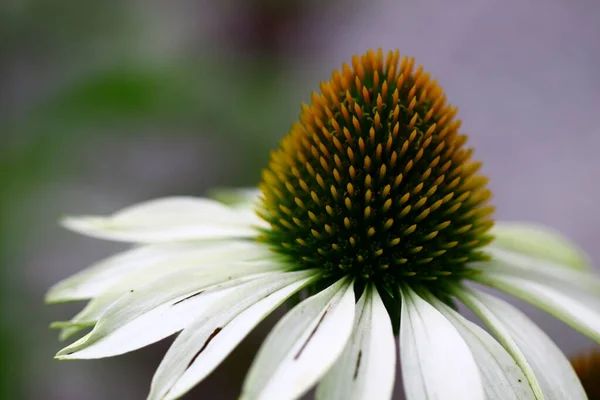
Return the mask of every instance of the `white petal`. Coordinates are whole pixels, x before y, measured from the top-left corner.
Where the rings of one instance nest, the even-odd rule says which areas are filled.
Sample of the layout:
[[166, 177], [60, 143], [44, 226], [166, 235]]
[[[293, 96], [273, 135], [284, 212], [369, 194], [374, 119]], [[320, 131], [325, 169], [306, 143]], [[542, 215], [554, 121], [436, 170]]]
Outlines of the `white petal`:
[[462, 337], [456, 329], [438, 310], [421, 298], [411, 289], [407, 287], [402, 289], [402, 298], [400, 332], [400, 349], [403, 380], [407, 400], [453, 400], [457, 399], [468, 400], [481, 400], [485, 398], [481, 379], [477, 365], [469, 348]]
[[[47, 294], [46, 301], [51, 303], [87, 299], [96, 297], [120, 281], [128, 278], [132, 281], [139, 283], [139, 278], [156, 276], [155, 274], [166, 274], [177, 271], [182, 268], [220, 264], [257, 258], [268, 258], [272, 254], [266, 246], [262, 246], [252, 241], [229, 240], [213, 242], [192, 242], [157, 244], [143, 246], [115, 255], [92, 266], [56, 284]], [[134, 273], [141, 275], [131, 275]]]
[[491, 233], [495, 238], [492, 246], [540, 259], [544, 259], [560, 265], [582, 270], [589, 269], [589, 261], [584, 252], [580, 249], [575, 244], [560, 233], [546, 226], [529, 223], [515, 222], [496, 222], [495, 226], [492, 228]]
[[260, 350], [247, 376], [242, 392], [241, 399], [251, 400], [282, 399], [294, 399], [306, 392], [333, 364], [343, 350], [350, 336], [354, 319], [355, 302], [353, 286], [348, 280], [344, 279], [304, 301], [294, 308], [278, 323], [267, 337]]
[[[182, 274], [174, 275], [137, 290], [128, 292], [122, 296], [107, 308], [92, 331], [77, 341], [63, 349], [57, 354], [57, 358], [64, 359], [98, 358], [111, 356], [131, 351], [151, 343], [156, 334], [152, 332], [146, 332], [137, 336], [135, 340], [123, 341], [119, 338], [135, 335], [142, 323], [136, 323], [137, 319], [164, 304], [177, 302], [181, 297], [194, 295], [203, 290], [216, 291], [244, 283], [262, 275], [249, 275], [245, 265], [241, 264], [221, 271], [210, 271], [203, 274]], [[163, 314], [157, 310], [153, 315], [159, 319]], [[162, 337], [168, 336], [169, 329], [167, 329]], [[173, 326], [171, 334], [176, 331], [177, 326]], [[130, 330], [135, 333], [129, 335]]]
[[[129, 352], [159, 341], [185, 328], [195, 319], [197, 315], [205, 312], [221, 302], [224, 297], [235, 291], [238, 287], [232, 287], [209, 293], [196, 293], [186, 296], [181, 296], [154, 308], [121, 326], [90, 344], [92, 339], [88, 339], [82, 343], [89, 347], [78, 346], [77, 342], [63, 350], [60, 354], [65, 354], [59, 359], [87, 359], [113, 356]], [[72, 355], [68, 352], [76, 350]]]
[[[245, 259], [244, 255], [236, 253], [231, 253], [218, 260], [209, 257], [204, 261], [189, 261], [167, 265], [161, 264], [155, 265], [143, 270], [128, 275], [89, 302], [84, 309], [71, 320], [72, 325], [88, 324], [96, 321], [108, 307], [125, 294], [155, 284], [162, 286], [162, 281], [173, 276], [175, 280], [182, 281], [181, 277], [188, 276], [199, 285], [203, 285], [207, 276], [211, 283], [220, 276], [224, 279], [228, 279], [232, 271], [236, 277], [256, 273], [283, 270], [287, 266], [278, 261], [269, 260], [233, 262], [230, 258], [236, 258]], [[189, 283], [183, 282], [184, 286]]]
[[566, 323], [575, 329], [600, 343], [600, 295], [595, 295], [584, 291], [576, 292], [571, 285], [567, 283], [563, 286], [557, 281], [552, 285], [547, 282], [540, 283], [515, 276], [508, 276], [500, 274], [488, 273], [474, 276], [475, 280], [515, 296], [545, 311]]
[[535, 396], [523, 372], [509, 353], [492, 336], [475, 324], [469, 321], [451, 308], [435, 298], [430, 298], [430, 303], [447, 318], [460, 333], [469, 346], [481, 373], [487, 400], [518, 400], [535, 399]]
[[532, 257], [492, 246], [488, 246], [485, 251], [492, 256], [492, 260], [488, 262], [475, 264], [474, 267], [486, 273], [495, 273], [515, 275], [528, 278], [536, 281], [555, 282], [557, 281], [563, 284], [570, 284], [579, 290], [584, 290], [600, 294], [600, 279], [595, 275], [589, 272], [570, 268], [566, 268], [562, 265], [544, 259]]
[[313, 280], [315, 276], [315, 271], [303, 271], [280, 274], [259, 279], [238, 287], [208, 311], [204, 313], [179, 335], [163, 359], [153, 379], [149, 399], [175, 399], [182, 396], [217, 367], [220, 363], [259, 322], [288, 298]]
[[356, 306], [357, 309], [352, 336], [342, 354], [322, 380], [317, 389], [316, 398], [320, 400], [357, 400], [372, 399], [385, 400], [391, 398], [394, 384], [396, 359], [395, 354], [395, 341], [390, 318], [380, 297], [375, 287], [370, 287], [364, 291]]
[[239, 212], [232, 208], [215, 201], [203, 198], [181, 197], [172, 197], [145, 202], [125, 209], [109, 217], [90, 216], [78, 217], [69, 217], [63, 220], [63, 225], [74, 231], [91, 236], [105, 239], [130, 242], [150, 243], [155, 242], [172, 242], [189, 240], [256, 237], [258, 233], [253, 225], [260, 223], [260, 219], [247, 212]]
[[212, 197], [219, 201], [229, 205], [250, 221], [254, 221], [253, 225], [257, 227], [266, 229], [270, 228], [270, 224], [259, 217], [256, 211], [261, 205], [261, 191], [257, 188], [240, 188], [236, 189], [219, 189], [211, 192]]
[[560, 350], [545, 333], [516, 308], [502, 300], [481, 292], [465, 288], [457, 289], [454, 294], [478, 316], [488, 327], [521, 368], [538, 398], [551, 400], [576, 399], [587, 399], [578, 379], [569, 362]]

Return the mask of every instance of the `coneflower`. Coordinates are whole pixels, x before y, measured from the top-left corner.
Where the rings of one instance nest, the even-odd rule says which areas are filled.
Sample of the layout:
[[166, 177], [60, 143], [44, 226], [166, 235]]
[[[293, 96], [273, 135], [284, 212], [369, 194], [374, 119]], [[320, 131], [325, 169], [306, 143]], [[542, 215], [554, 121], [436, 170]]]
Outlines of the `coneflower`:
[[[58, 359], [102, 358], [132, 351], [180, 331], [154, 376], [148, 399], [176, 399], [206, 377], [262, 319], [297, 292], [309, 293], [270, 332], [250, 369], [241, 394], [242, 399], [296, 399], [317, 383], [317, 399], [389, 399], [392, 395], [396, 364], [394, 335], [398, 333], [405, 391], [408, 399], [585, 399], [585, 393], [570, 363], [548, 336], [512, 305], [465, 284], [472, 281], [505, 291], [546, 311], [600, 342], [600, 281], [584, 268], [587, 262], [576, 247], [551, 230], [527, 224], [493, 224], [490, 190], [457, 119], [457, 109], [449, 105], [440, 86], [409, 58], [369, 51], [334, 73], [330, 81], [322, 84], [271, 158], [258, 191], [240, 191], [240, 202], [230, 205], [203, 198], [167, 198], [136, 205], [108, 217], [67, 218], [66, 227], [91, 236], [135, 243], [133, 248], [56, 285], [48, 294], [48, 302], [91, 299], [87, 307], [70, 322], [56, 323], [65, 338], [89, 325], [92, 331], [58, 353]], [[460, 315], [454, 307], [457, 300], [469, 307], [490, 328], [491, 335]]]

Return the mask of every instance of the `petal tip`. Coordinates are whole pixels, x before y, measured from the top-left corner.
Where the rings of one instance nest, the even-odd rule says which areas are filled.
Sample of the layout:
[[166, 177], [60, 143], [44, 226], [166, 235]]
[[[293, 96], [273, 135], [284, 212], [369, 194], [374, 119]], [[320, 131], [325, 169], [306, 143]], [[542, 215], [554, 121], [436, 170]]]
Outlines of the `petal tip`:
[[60, 283], [49, 289], [44, 298], [44, 304], [56, 304], [74, 301], [70, 297]]
[[88, 299], [89, 297], [83, 296], [74, 289], [69, 283], [70, 278], [66, 278], [68, 279], [57, 283], [48, 290], [44, 297], [44, 303], [49, 305], [54, 304], [76, 302]]
[[91, 216], [65, 216], [59, 220], [60, 225], [69, 230], [81, 233], [85, 233], [90, 230], [105, 226], [106, 222], [105, 218], [101, 217]]
[[71, 356], [75, 353], [69, 350], [68, 350], [70, 346], [59, 350], [54, 357], [54, 359], [59, 360], [71, 360], [77, 358]]

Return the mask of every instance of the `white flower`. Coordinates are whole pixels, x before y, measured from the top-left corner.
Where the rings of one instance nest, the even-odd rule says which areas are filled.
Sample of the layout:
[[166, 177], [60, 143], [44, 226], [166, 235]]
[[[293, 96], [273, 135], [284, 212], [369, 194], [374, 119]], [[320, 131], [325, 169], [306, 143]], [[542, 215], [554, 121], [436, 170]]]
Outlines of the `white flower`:
[[[167, 198], [131, 207], [108, 217], [67, 218], [63, 223], [71, 229], [91, 236], [136, 243], [134, 248], [102, 262], [56, 285], [47, 295], [48, 303], [91, 299], [86, 308], [71, 321], [58, 324], [68, 335], [93, 324], [93, 331], [58, 353], [58, 359], [88, 359], [114, 356], [138, 349], [182, 330], [155, 374], [149, 399], [178, 398], [207, 376], [261, 320], [295, 293], [319, 279], [319, 270], [293, 271], [263, 244], [252, 241], [264, 223], [239, 207], [226, 206], [211, 200], [190, 198]], [[486, 324], [499, 341], [426, 292], [418, 294], [408, 286], [402, 289], [400, 348], [405, 388], [409, 399], [463, 399], [558, 398], [585, 398], [576, 375], [556, 345], [522, 313], [502, 300], [472, 288], [457, 285], [452, 293], [473, 310]], [[316, 393], [319, 399], [390, 399], [395, 375], [395, 347], [391, 321], [376, 289], [369, 285], [357, 300], [351, 279], [342, 279], [299, 304], [281, 320], [267, 338], [248, 375], [242, 398], [296, 398], [321, 380]], [[579, 254], [574, 247], [549, 231], [539, 230], [546, 240], [534, 242], [540, 247], [551, 243], [553, 251], [543, 258], [526, 241], [536, 235], [528, 225], [510, 224], [496, 226], [493, 231], [507, 241], [505, 245], [491, 244], [487, 248], [495, 257], [474, 278], [479, 282], [506, 291], [541, 308], [600, 342], [600, 281], [587, 272], [571, 268], [582, 263], [562, 264], [567, 256]], [[521, 242], [509, 242], [522, 235]]]
[[[107, 217], [77, 217], [64, 220], [64, 226], [88, 236], [133, 243], [134, 248], [91, 267], [51, 288], [47, 296], [48, 303], [89, 300], [87, 306], [70, 321], [56, 323], [64, 340], [90, 326], [93, 330], [58, 353], [58, 359], [91, 359], [125, 354], [180, 332], [154, 375], [148, 399], [178, 399], [213, 371], [258, 323], [296, 293], [305, 297], [279, 321], [264, 342], [245, 380], [241, 399], [297, 399], [317, 383], [316, 398], [322, 400], [391, 399], [396, 371], [395, 331], [398, 335], [404, 389], [409, 400], [432, 399], [586, 399], [585, 393], [568, 360], [548, 336], [512, 305], [467, 283], [471, 281], [503, 291], [535, 305], [600, 343], [600, 280], [592, 274], [579, 249], [550, 229], [517, 223], [491, 224], [485, 179], [476, 174], [479, 164], [470, 161], [470, 151], [463, 148], [466, 138], [457, 134], [453, 108], [445, 107], [442, 92], [419, 69], [412, 74], [412, 61], [403, 60], [396, 74], [397, 53], [389, 56], [384, 65], [381, 55], [369, 54], [353, 61], [354, 73], [347, 67], [321, 88], [326, 95], [316, 97], [274, 155], [259, 190], [224, 192], [230, 205], [210, 199], [187, 197], [164, 198], [134, 206]], [[453, 306], [458, 299], [484, 322], [491, 334], [461, 316]], [[401, 129], [396, 119], [407, 117]], [[346, 95], [334, 98], [347, 85]]]

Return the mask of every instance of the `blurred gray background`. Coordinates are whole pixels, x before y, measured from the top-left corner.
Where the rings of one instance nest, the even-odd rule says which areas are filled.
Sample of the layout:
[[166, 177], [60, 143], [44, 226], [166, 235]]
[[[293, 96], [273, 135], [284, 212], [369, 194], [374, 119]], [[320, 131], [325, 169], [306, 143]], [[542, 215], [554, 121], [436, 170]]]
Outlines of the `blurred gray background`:
[[[590, 0], [402, 1], [232, 0], [120, 1], [88, 2], [73, 0], [5, 0], [0, 6], [0, 211], [0, 309], [3, 318], [0, 333], [0, 399], [144, 399], [154, 370], [171, 339], [132, 354], [106, 360], [59, 362], [51, 358], [61, 346], [48, 323], [68, 318], [83, 305], [43, 306], [43, 294], [53, 283], [122, 248], [116, 245], [82, 237], [60, 229], [55, 221], [63, 214], [108, 213], [135, 202], [166, 195], [201, 195], [214, 186], [255, 185], [271, 150], [299, 114], [299, 105], [343, 62], [369, 48], [399, 49], [404, 54], [413, 56], [442, 83], [451, 102], [459, 107], [459, 115], [494, 190], [498, 219], [539, 221], [569, 234], [600, 265], [600, 214], [596, 205], [600, 190], [600, 130], [597, 119], [600, 111], [600, 3]], [[247, 366], [274, 317], [264, 322], [224, 364], [186, 398], [236, 399]], [[518, 303], [569, 355], [590, 349], [593, 343], [544, 313]]]

